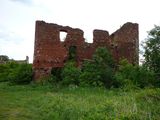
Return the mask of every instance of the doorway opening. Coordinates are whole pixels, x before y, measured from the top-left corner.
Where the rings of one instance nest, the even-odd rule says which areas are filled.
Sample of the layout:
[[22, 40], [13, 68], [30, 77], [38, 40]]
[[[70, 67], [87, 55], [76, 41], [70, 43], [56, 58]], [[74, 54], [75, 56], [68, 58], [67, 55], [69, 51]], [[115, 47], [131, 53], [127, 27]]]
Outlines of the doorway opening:
[[77, 61], [76, 60], [77, 47], [75, 46], [70, 46], [69, 49], [69, 60]]

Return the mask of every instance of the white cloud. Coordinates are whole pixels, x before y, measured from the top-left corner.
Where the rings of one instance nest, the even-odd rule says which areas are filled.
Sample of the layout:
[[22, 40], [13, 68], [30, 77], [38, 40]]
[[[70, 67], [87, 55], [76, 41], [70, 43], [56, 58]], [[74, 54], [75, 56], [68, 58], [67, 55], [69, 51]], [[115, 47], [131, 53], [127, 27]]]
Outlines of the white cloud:
[[32, 4], [32, 0], [9, 0], [13, 2], [18, 2], [23, 4], [30, 5]]

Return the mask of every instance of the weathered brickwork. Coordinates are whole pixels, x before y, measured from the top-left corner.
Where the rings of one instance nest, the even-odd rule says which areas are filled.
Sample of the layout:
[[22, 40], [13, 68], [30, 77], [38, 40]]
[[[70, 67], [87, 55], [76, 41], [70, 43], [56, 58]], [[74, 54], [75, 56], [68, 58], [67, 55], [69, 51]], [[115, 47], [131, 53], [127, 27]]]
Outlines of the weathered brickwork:
[[[101, 30], [97, 30], [97, 29], [93, 31], [93, 43], [86, 43], [84, 38], [83, 35], [83, 31], [79, 29], [72, 28], [67, 26], [62, 26], [55, 24], [50, 23], [46, 23], [43, 21], [36, 21], [35, 39], [34, 54], [33, 68], [34, 72], [34, 79], [38, 79], [42, 77], [50, 75], [51, 73], [52, 68], [57, 67], [63, 67], [65, 62], [68, 60], [69, 54], [69, 49], [74, 46], [76, 49], [76, 60], [78, 65], [81, 65], [84, 59], [91, 59], [92, 56], [97, 47], [104, 46], [108, 48], [112, 53], [114, 58], [117, 62], [122, 58], [126, 58], [129, 62], [134, 64], [138, 63], [138, 56], [139, 42], [138, 37], [139, 39], [138, 28], [138, 24], [134, 23], [129, 23], [129, 22], [125, 24], [119, 29], [115, 32], [110, 35], [107, 31]], [[64, 42], [60, 41], [60, 32], [65, 32], [68, 34], [67, 35]]]

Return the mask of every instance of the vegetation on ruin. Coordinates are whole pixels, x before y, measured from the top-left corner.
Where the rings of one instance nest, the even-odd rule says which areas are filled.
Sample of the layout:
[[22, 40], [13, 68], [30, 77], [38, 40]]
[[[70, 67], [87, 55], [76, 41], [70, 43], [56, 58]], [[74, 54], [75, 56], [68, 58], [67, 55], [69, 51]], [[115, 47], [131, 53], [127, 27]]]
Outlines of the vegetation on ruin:
[[[74, 61], [72, 60], [66, 63], [64, 67], [60, 71], [59, 68], [53, 70], [53, 73], [51, 77], [47, 78], [47, 80], [42, 80], [55, 84], [68, 86], [70, 85], [74, 85], [84, 87], [88, 86], [95, 87], [116, 88], [128, 89], [137, 88], [142, 88], [152, 86], [158, 86], [155, 72], [153, 70], [149, 70], [146, 66], [142, 65], [143, 66], [134, 65], [130, 64], [126, 59], [122, 59], [117, 67], [110, 53], [106, 48], [102, 47], [98, 48], [93, 56], [92, 60], [85, 60], [81, 68], [77, 67]], [[56, 80], [59, 79], [59, 81]]]

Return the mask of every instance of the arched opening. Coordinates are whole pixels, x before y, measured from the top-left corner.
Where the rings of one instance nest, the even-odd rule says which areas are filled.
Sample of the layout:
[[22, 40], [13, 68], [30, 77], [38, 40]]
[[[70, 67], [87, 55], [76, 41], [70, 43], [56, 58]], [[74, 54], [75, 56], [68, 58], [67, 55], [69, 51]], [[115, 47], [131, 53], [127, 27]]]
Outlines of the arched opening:
[[70, 46], [69, 49], [69, 60], [77, 61], [76, 60], [77, 47], [75, 46]]
[[63, 42], [65, 41], [67, 34], [68, 33], [64, 31], [60, 31], [60, 41]]

